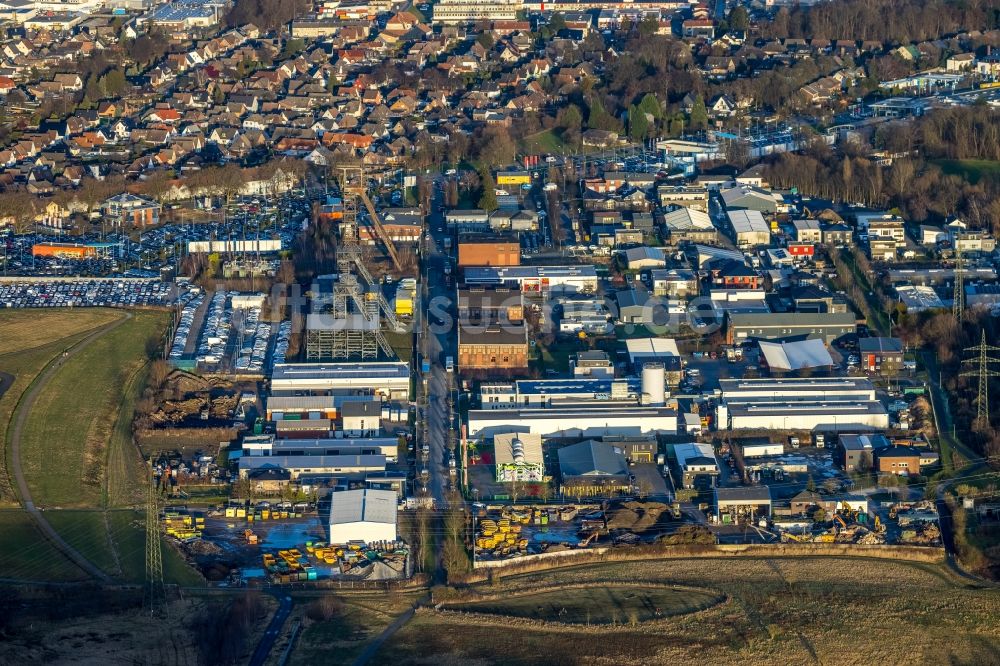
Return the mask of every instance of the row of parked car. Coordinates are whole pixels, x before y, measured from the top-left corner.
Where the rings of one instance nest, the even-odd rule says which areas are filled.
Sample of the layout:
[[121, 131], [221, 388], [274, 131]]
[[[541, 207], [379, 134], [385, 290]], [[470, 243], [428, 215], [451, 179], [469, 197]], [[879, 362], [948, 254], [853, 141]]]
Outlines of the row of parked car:
[[0, 284], [0, 307], [13, 308], [94, 307], [132, 307], [168, 305], [173, 302], [175, 296], [171, 285], [157, 280], [131, 280], [109, 279], [78, 280], [62, 282], [28, 281]]
[[197, 362], [211, 368], [217, 366], [223, 359], [229, 338], [232, 319], [232, 313], [228, 305], [228, 293], [222, 289], [214, 294], [209, 304], [199, 342]]
[[197, 309], [199, 308], [204, 300], [204, 296], [198, 295], [188, 301], [183, 308], [179, 317], [174, 337], [168, 358], [173, 359], [179, 359], [183, 356]]
[[272, 371], [275, 364], [285, 364], [291, 331], [291, 321], [286, 320], [279, 323], [276, 339], [275, 347], [272, 355], [271, 364]]
[[248, 308], [244, 313], [243, 325], [244, 335], [244, 341], [236, 360], [235, 365], [235, 371], [255, 374], [262, 372], [267, 353], [267, 349], [271, 333], [271, 324], [259, 322], [260, 314], [260, 308]]

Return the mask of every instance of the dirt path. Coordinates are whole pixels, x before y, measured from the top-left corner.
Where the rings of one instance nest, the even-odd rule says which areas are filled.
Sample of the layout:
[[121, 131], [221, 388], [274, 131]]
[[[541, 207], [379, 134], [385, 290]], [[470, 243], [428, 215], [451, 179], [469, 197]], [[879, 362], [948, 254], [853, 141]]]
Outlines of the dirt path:
[[34, 381], [22, 398], [21, 402], [18, 406], [11, 430], [11, 472], [13, 473], [24, 509], [46, 537], [71, 561], [87, 573], [103, 582], [112, 582], [109, 576], [67, 543], [49, 523], [34, 503], [23, 470], [21, 458], [22, 433], [35, 401], [47, 384], [66, 361], [70, 359], [94, 341], [131, 319], [132, 315], [126, 312], [125, 316], [94, 331], [70, 347], [58, 358], [51, 362]]
[[397, 632], [414, 616], [416, 608], [423, 603], [427, 601], [427, 596], [414, 602], [412, 606], [401, 614], [376, 637], [354, 661], [354, 666], [366, 666], [372, 659], [385, 642]]

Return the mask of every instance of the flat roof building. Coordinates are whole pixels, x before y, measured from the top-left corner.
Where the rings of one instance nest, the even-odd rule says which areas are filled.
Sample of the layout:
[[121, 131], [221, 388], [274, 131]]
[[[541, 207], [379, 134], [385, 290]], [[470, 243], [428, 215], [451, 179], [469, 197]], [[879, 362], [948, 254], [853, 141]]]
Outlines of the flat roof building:
[[684, 443], [674, 445], [674, 452], [682, 487], [686, 489], [698, 488], [703, 489], [715, 487], [720, 472], [718, 462], [712, 445], [707, 443]]
[[650, 433], [671, 434], [677, 432], [677, 412], [674, 408], [647, 406], [620, 406], [597, 403], [591, 406], [555, 407], [544, 409], [526, 409], [470, 410], [468, 417], [469, 436], [475, 438], [491, 437], [501, 432], [527, 432], [549, 437], [599, 437], [605, 435], [638, 435]]
[[354, 395], [380, 395], [392, 398], [406, 398], [409, 394], [410, 370], [407, 363], [394, 361], [381, 362], [297, 364], [275, 364], [270, 385], [272, 394], [278, 396], [347, 394]]

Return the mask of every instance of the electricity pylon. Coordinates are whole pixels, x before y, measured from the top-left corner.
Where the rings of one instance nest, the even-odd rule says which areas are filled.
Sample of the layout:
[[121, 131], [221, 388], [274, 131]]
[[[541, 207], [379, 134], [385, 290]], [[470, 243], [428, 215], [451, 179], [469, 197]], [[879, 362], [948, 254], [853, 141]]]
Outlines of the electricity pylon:
[[961, 323], [964, 312], [964, 269], [961, 252], [956, 246], [956, 261], [954, 273], [954, 280], [953, 313], [957, 322]]
[[1000, 377], [1000, 372], [992, 369], [991, 364], [1000, 363], [1000, 358], [988, 355], [992, 352], [1000, 352], [1000, 347], [986, 344], [985, 328], [982, 332], [980, 345], [967, 348], [963, 351], [970, 353], [976, 353], [978, 357], [963, 360], [963, 363], [976, 364], [975, 368], [961, 372], [961, 376], [978, 377], [977, 416], [974, 424], [981, 429], [990, 427], [989, 414], [988, 384], [990, 377]]
[[159, 501], [152, 461], [150, 459], [146, 512], [145, 576], [143, 603], [144, 611], [148, 611], [150, 615], [162, 614], [166, 612], [166, 603], [162, 561], [159, 521]]

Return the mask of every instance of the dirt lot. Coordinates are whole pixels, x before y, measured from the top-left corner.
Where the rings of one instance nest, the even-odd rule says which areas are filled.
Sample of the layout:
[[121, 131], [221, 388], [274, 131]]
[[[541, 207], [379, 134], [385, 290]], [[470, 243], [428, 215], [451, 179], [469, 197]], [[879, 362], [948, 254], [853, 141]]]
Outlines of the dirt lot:
[[[939, 663], [996, 664], [1000, 641], [996, 627], [1000, 616], [1000, 590], [973, 589], [938, 566], [830, 557], [801, 559], [674, 560], [572, 567], [526, 576], [505, 578], [486, 587], [491, 595], [515, 594], [526, 588], [564, 584], [639, 581], [693, 586], [727, 595], [729, 601], [707, 609], [648, 624], [623, 621], [613, 628], [534, 625], [522, 618], [467, 616], [423, 610], [382, 648], [375, 662], [399, 664], [642, 664], [686, 662], [717, 664], [862, 664]], [[535, 610], [540, 613], [555, 606], [540, 603]], [[872, 636], [893, 637], [889, 640], [869, 640]], [[517, 616], [516, 603], [508, 611]]]

